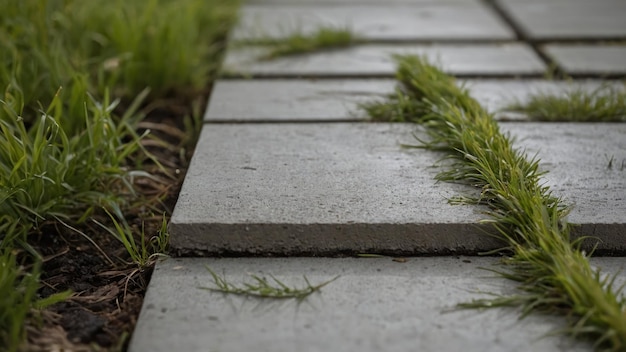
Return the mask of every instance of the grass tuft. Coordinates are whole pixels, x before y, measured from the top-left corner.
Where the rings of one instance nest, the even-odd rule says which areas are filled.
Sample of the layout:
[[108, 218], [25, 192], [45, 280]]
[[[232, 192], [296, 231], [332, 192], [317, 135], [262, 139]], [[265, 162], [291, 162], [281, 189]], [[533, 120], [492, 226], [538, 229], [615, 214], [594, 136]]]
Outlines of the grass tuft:
[[563, 220], [569, 209], [543, 185], [538, 159], [529, 157], [513, 147], [514, 139], [500, 131], [495, 119], [470, 97], [467, 90], [456, 85], [453, 79], [423, 58], [412, 56], [395, 56], [398, 67], [396, 77], [402, 85], [389, 100], [364, 105], [374, 119], [417, 122], [424, 126], [431, 139], [418, 147], [447, 153], [452, 165], [437, 175], [438, 180], [467, 183], [479, 190], [479, 196], [464, 201], [485, 204], [490, 208], [490, 218], [485, 220], [496, 228], [499, 236], [508, 246], [502, 250], [510, 254], [499, 273], [502, 277], [518, 282], [519, 295], [472, 302], [464, 307], [493, 307], [505, 305], [522, 306], [522, 316], [535, 312], [544, 312], [568, 317], [570, 324], [564, 331], [575, 337], [589, 338], [600, 348], [615, 351], [626, 350], [626, 303], [621, 287], [614, 287], [614, 277], [605, 277], [598, 271], [591, 268], [586, 254], [580, 248], [581, 240], [571, 241], [569, 225]]
[[38, 298], [40, 262], [37, 262], [31, 272], [26, 272], [24, 268], [18, 265], [14, 254], [9, 249], [4, 249], [0, 256], [0, 302], [0, 343], [5, 351], [18, 351], [26, 337], [25, 320], [38, 320], [39, 311], [51, 305], [66, 299], [72, 294], [68, 290], [45, 298]]
[[138, 140], [126, 141], [134, 134], [127, 120], [115, 121], [110, 113], [115, 104], [107, 101], [102, 104], [89, 100], [84, 105], [82, 117], [76, 116], [72, 120], [83, 122], [82, 130], [74, 127], [73, 135], [65, 131], [63, 123], [67, 117], [61, 94], [57, 94], [48, 109], [40, 112], [40, 117], [30, 128], [26, 126], [20, 110], [23, 106], [18, 95], [7, 93], [6, 98], [0, 102], [0, 178], [3, 200], [0, 204], [0, 212], [12, 222], [17, 222], [16, 230], [8, 234], [24, 233], [20, 228], [30, 231], [38, 229], [41, 225], [56, 220], [70, 220], [76, 223], [84, 221], [93, 211], [96, 206], [111, 204], [121, 201], [116, 194], [132, 188], [128, 179], [131, 173], [127, 166], [127, 159], [140, 151]]
[[532, 95], [526, 103], [516, 102], [504, 108], [503, 110], [519, 112], [526, 114], [531, 120], [542, 121], [600, 122], [626, 122], [626, 90], [609, 85], [604, 85], [594, 90], [588, 91], [580, 87], [563, 95], [554, 95], [540, 92]]
[[134, 1], [115, 0], [71, 1], [26, 1], [0, 0], [0, 64], [0, 87], [4, 88], [10, 81], [19, 84], [25, 99], [26, 106], [49, 103], [60, 86], [70, 91], [76, 77], [80, 76], [89, 92], [95, 95], [109, 89], [115, 97], [131, 100], [146, 88], [150, 88], [150, 99], [157, 99], [175, 94], [186, 95], [202, 90], [217, 73], [223, 49], [222, 43], [236, 16], [237, 0], [156, 0]]
[[349, 47], [357, 43], [359, 40], [350, 29], [346, 28], [326, 27], [321, 27], [309, 34], [298, 32], [291, 34], [284, 38], [268, 38], [245, 41], [246, 44], [253, 44], [266, 46], [271, 49], [259, 59], [263, 60], [271, 60], [281, 57], [304, 54], [318, 51]]
[[304, 288], [291, 287], [285, 284], [273, 276], [271, 276], [272, 282], [266, 278], [255, 275], [251, 275], [253, 283], [244, 283], [243, 286], [238, 286], [230, 282], [224, 277], [217, 274], [207, 266], [207, 269], [213, 278], [215, 287], [202, 287], [200, 288], [216, 292], [254, 297], [280, 299], [288, 299], [292, 298], [301, 301], [313, 293], [318, 291], [323, 287], [336, 280], [338, 276], [332, 279], [313, 286], [305, 276], [303, 278], [306, 284]]
[[110, 228], [93, 218], [94, 222], [119, 241], [120, 241], [130, 256], [133, 263], [137, 265], [140, 269], [144, 269], [153, 265], [158, 258], [165, 258], [169, 241], [169, 236], [165, 214], [163, 216], [161, 226], [156, 235], [146, 240], [145, 230], [143, 226], [139, 231], [139, 239], [135, 241], [135, 235], [136, 231], [131, 227], [121, 213], [120, 208], [114, 207], [115, 216], [108, 209], [104, 209], [113, 224], [114, 228]]

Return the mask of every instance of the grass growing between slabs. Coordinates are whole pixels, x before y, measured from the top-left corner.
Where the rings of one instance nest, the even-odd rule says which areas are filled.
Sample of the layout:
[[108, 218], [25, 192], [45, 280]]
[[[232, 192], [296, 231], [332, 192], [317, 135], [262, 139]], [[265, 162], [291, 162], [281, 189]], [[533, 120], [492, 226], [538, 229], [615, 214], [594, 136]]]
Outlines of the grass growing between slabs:
[[[199, 106], [205, 101], [209, 84], [217, 73], [226, 35], [235, 18], [237, 2], [224, 0], [66, 1], [0, 0], [0, 186], [0, 290], [6, 293], [1, 297], [0, 345], [9, 351], [37, 349], [34, 337], [51, 344], [50, 336], [35, 336], [29, 327], [42, 325], [42, 308], [67, 297], [67, 288], [76, 291], [58, 310], [46, 315], [46, 323], [55, 324], [57, 314], [75, 314], [77, 308], [90, 312], [67, 316], [67, 322], [56, 336], [80, 345], [59, 346], [73, 351], [93, 342], [104, 348], [121, 345], [118, 340], [127, 333], [133, 317], [115, 326], [101, 323], [102, 319], [112, 319], [131, 304], [133, 286], [140, 293], [143, 281], [155, 259], [167, 246], [166, 222], [171, 202], [186, 166], [186, 147], [192, 147], [201, 117]], [[80, 322], [99, 324], [93, 335], [81, 334]], [[116, 291], [118, 281], [122, 283], [123, 291]]]
[[539, 92], [530, 96], [526, 103], [516, 102], [504, 108], [505, 111], [512, 111], [524, 113], [529, 119], [538, 121], [599, 122], [626, 122], [626, 91], [623, 87], [619, 88], [607, 85], [603, 85], [595, 90], [589, 91], [579, 87], [562, 95], [556, 95]]
[[346, 28], [331, 27], [323, 26], [310, 33], [305, 33], [301, 31], [296, 31], [282, 38], [267, 38], [244, 40], [238, 44], [252, 44], [267, 47], [268, 51], [258, 58], [261, 60], [270, 60], [282, 57], [311, 53], [321, 51], [349, 47], [358, 43], [360, 40], [350, 29]]
[[387, 101], [370, 103], [363, 106], [374, 120], [417, 122], [425, 128], [430, 140], [416, 147], [445, 152], [450, 165], [436, 177], [440, 180], [465, 183], [481, 191], [475, 198], [462, 197], [456, 201], [485, 204], [490, 208], [489, 217], [485, 222], [493, 224], [507, 246], [501, 250], [509, 254], [496, 272], [505, 278], [518, 282], [518, 294], [471, 302], [462, 307], [485, 308], [504, 306], [517, 306], [522, 308], [522, 316], [538, 312], [565, 316], [570, 325], [562, 331], [576, 337], [590, 339], [597, 349], [620, 351], [626, 350], [626, 302], [621, 287], [614, 287], [614, 277], [608, 277], [589, 266], [588, 255], [580, 249], [582, 239], [574, 240], [570, 238], [569, 226], [564, 219], [568, 209], [561, 199], [554, 197], [547, 186], [543, 186], [539, 161], [514, 148], [514, 139], [501, 132], [494, 118], [470, 96], [467, 89], [456, 85], [454, 79], [423, 59], [415, 56], [396, 56], [397, 68], [396, 78], [402, 85]]

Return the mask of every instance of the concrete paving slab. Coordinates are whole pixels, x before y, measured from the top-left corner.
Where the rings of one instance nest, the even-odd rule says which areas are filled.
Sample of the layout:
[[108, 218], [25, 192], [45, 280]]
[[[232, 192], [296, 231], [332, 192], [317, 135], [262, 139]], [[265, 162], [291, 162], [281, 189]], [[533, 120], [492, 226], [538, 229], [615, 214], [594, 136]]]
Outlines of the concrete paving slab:
[[577, 39], [622, 38], [626, 38], [626, 22], [624, 18], [626, 11], [626, 3], [622, 0], [596, 0], [592, 1], [584, 0], [496, 0], [530, 38], [544, 40]]
[[569, 74], [594, 74], [599, 75], [622, 74], [626, 74], [626, 45], [621, 45], [599, 44], [595, 45], [569, 44], [552, 44], [545, 45], [543, 50], [551, 57]]
[[323, 26], [330, 27], [349, 28], [362, 39], [392, 41], [452, 39], [457, 40], [510, 40], [515, 38], [514, 32], [494, 13], [479, 0], [467, 0], [463, 2], [420, 2], [412, 4], [380, 4], [372, 5], [362, 4], [358, 6], [354, 4], [324, 6], [319, 4], [309, 5], [282, 5], [273, 7], [252, 5], [244, 5], [240, 11], [240, 23], [234, 30], [232, 40], [242, 39], [273, 37], [278, 38], [287, 36], [295, 32], [310, 33]]
[[[487, 297], [484, 293], [515, 294], [515, 283], [494, 276], [480, 267], [496, 267], [497, 258], [470, 257], [409, 258], [405, 263], [394, 262], [391, 258], [287, 258], [171, 259], [157, 264], [146, 295], [140, 317], [129, 348], [130, 352], [209, 351], [233, 352], [246, 351], [272, 352], [293, 351], [465, 351], [469, 352], [560, 351], [592, 351], [592, 345], [568, 337], [547, 335], [564, 327], [565, 319], [543, 315], [531, 315], [519, 321], [519, 311], [509, 308], [480, 311], [454, 309], [456, 304]], [[271, 275], [288, 284], [303, 287], [303, 274], [314, 284], [341, 276], [301, 303], [287, 300], [273, 301], [225, 295], [204, 290], [198, 287], [213, 287], [213, 281], [206, 269], [206, 265], [237, 285], [250, 281], [250, 274], [267, 277]], [[620, 272], [616, 285], [625, 282], [626, 258], [594, 258], [591, 263], [609, 274]]]
[[[375, 0], [245, 0], [245, 4], [274, 6], [277, 5], [318, 5], [322, 4], [327, 5], [351, 5], [355, 6], [362, 5], [380, 5], [382, 2]], [[387, 0], [384, 4], [390, 4], [397, 5], [395, 4], [413, 5], [417, 3], [439, 3], [437, 4], [446, 3], [474, 3], [476, 0]]]
[[231, 122], [246, 121], [267, 122], [346, 121], [363, 120], [366, 116], [358, 108], [359, 104], [382, 98], [394, 91], [396, 84], [395, 80], [387, 79], [313, 80], [294, 80], [257, 79], [253, 80], [219, 80], [215, 83], [205, 116], [205, 122]]
[[524, 75], [542, 75], [547, 68], [532, 50], [524, 44], [474, 45], [372, 45], [360, 45], [349, 48], [260, 61], [259, 58], [267, 53], [267, 48], [251, 46], [228, 51], [224, 65], [223, 75], [239, 77], [243, 76], [264, 77], [309, 77], [346, 76], [358, 78], [371, 77], [394, 77], [395, 65], [391, 58], [392, 54], [424, 55], [434, 62], [438, 62], [446, 72], [451, 74], [480, 76], [503, 75], [511, 76]]
[[[396, 84], [395, 80], [387, 79], [301, 80], [285, 79], [257, 79], [255, 80], [219, 80], [215, 83], [205, 116], [205, 122], [330, 122], [367, 120], [366, 114], [359, 108], [359, 104], [383, 98], [394, 91]], [[578, 89], [593, 90], [604, 84], [611, 84], [617, 87], [625, 88], [621, 81], [609, 81], [589, 80], [572, 82], [537, 80], [470, 80], [463, 80], [473, 96], [489, 111], [495, 112], [516, 101], [526, 102], [530, 94], [546, 93], [556, 94]], [[497, 118], [522, 120], [524, 115], [501, 112]]]
[[[497, 248], [502, 245], [484, 233], [491, 228], [478, 223], [484, 216], [482, 207], [450, 205], [445, 201], [453, 196], [474, 194], [475, 190], [461, 185], [434, 182], [434, 177], [440, 169], [433, 167], [443, 155], [434, 152], [402, 148], [401, 143], [415, 144], [414, 132], [420, 138], [427, 137], [410, 124], [337, 123], [331, 124], [229, 124], [205, 125], [170, 223], [171, 247], [181, 253], [203, 255], [210, 253], [260, 255], [331, 255], [360, 252], [397, 253], [472, 253]], [[577, 231], [600, 238], [599, 250], [626, 251], [625, 224], [626, 176], [626, 124], [563, 124], [507, 123], [502, 125], [504, 130], [520, 137], [519, 146], [542, 158], [541, 167], [552, 172], [545, 177], [558, 195], [575, 204], [568, 220], [581, 225]], [[607, 168], [611, 157], [616, 167]]]

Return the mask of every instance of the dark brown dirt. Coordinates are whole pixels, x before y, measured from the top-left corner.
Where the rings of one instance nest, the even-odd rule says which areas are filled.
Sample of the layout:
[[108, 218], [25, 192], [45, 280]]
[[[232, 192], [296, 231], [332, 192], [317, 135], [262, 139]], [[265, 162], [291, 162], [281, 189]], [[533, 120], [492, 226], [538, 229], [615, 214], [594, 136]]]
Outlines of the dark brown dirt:
[[74, 350], [89, 350], [92, 345], [115, 350], [123, 347], [136, 322], [151, 272], [151, 268], [140, 270], [135, 264], [123, 264], [129, 258], [122, 245], [110, 236], [100, 233], [94, 233], [90, 235], [98, 245], [115, 263], [109, 263], [81, 234], [57, 234], [38, 241], [37, 248], [48, 257], [43, 266], [41, 296], [45, 297], [51, 294], [68, 290], [74, 292], [71, 299], [53, 306], [47, 311], [49, 319], [45, 319], [44, 327], [49, 329], [47, 334], [37, 334], [30, 339], [32, 350], [45, 350], [50, 347], [51, 333], [56, 330], [56, 344]]
[[[83, 234], [55, 224], [42, 228], [39, 235], [31, 238], [31, 245], [43, 256], [40, 296], [44, 297], [70, 289], [74, 294], [66, 301], [55, 305], [44, 311], [41, 325], [34, 322], [27, 327], [28, 341], [24, 349], [28, 351], [125, 351], [137, 321], [145, 293], [152, 271], [153, 265], [143, 268], [131, 262], [128, 253], [119, 241], [94, 224], [83, 224], [77, 227]], [[139, 197], [129, 199], [129, 203], [141, 203], [141, 207], [128, 207], [127, 220], [139, 233], [143, 225], [147, 239], [155, 235], [160, 227], [163, 213], [169, 218], [177, 197], [195, 141], [193, 131], [184, 132], [183, 116], [191, 114], [191, 102], [171, 101], [147, 108], [147, 118], [139, 125], [140, 131], [150, 129], [152, 138], [144, 140], [144, 145], [164, 168], [160, 168], [153, 164], [144, 168], [157, 178], [137, 179], [134, 186]], [[106, 222], [108, 217], [96, 214], [99, 220]], [[85, 235], [90, 237], [99, 248], [86, 239]], [[201, 101], [206, 101], [207, 94], [203, 94]]]

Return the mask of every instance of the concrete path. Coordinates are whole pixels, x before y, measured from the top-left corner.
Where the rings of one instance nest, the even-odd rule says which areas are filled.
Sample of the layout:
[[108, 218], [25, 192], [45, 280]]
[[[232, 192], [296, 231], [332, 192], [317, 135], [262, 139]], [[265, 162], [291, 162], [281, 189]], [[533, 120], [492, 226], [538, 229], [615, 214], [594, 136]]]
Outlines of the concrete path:
[[[358, 105], [375, 100], [382, 100], [388, 94], [393, 93], [397, 83], [392, 79], [310, 79], [232, 79], [216, 81], [210, 102], [205, 115], [205, 123], [272, 122], [348, 122], [365, 121], [367, 117], [363, 109]], [[590, 91], [600, 88], [604, 84], [624, 88], [622, 81], [590, 79], [572, 82], [537, 79], [465, 79], [458, 82], [469, 88], [472, 95], [489, 111], [496, 114], [497, 118], [504, 121], [517, 120], [526, 120], [525, 116], [505, 110], [507, 106], [517, 102], [526, 102], [531, 94], [545, 93], [554, 94], [562, 94], [579, 89]]]
[[[516, 285], [480, 268], [498, 269], [496, 258], [456, 257], [430, 257], [426, 258], [409, 258], [404, 262], [394, 261], [390, 258], [234, 258], [223, 259], [199, 258], [170, 259], [158, 265], [145, 300], [144, 307], [130, 347], [130, 351], [215, 351], [228, 352], [251, 351], [265, 352], [320, 351], [373, 352], [388, 351], [547, 352], [573, 352], [592, 351], [591, 345], [565, 337], [548, 335], [563, 327], [564, 318], [532, 315], [520, 321], [517, 309], [469, 310], [455, 310], [456, 305], [495, 294], [514, 294]], [[339, 277], [301, 303], [294, 300], [265, 300], [210, 292], [200, 287], [216, 287], [206, 266], [238, 286], [251, 281], [250, 274], [268, 278], [272, 275], [288, 285], [306, 287], [303, 275], [314, 285]], [[597, 258], [591, 262], [608, 274], [626, 269], [624, 258]], [[619, 282], [624, 283], [626, 278], [622, 275]]]
[[[465, 186], [434, 181], [441, 155], [426, 150], [401, 148], [424, 136], [416, 125], [368, 123], [358, 104], [382, 98], [395, 88], [392, 53], [420, 54], [437, 61], [444, 70], [461, 78], [473, 96], [500, 119], [502, 129], [517, 137], [516, 146], [540, 157], [547, 184], [573, 208], [569, 220], [579, 224], [577, 233], [596, 237], [601, 254], [626, 254], [626, 124], [578, 124], [536, 123], [504, 109], [510, 102], [527, 100], [530, 93], [593, 89], [607, 83], [621, 88], [626, 69], [626, 25], [623, 0], [534, 0], [522, 1], [509, 0], [381, 1], [363, 0], [252, 0], [241, 9], [241, 23], [232, 33], [231, 40], [284, 36], [295, 31], [310, 32], [322, 25], [353, 29], [366, 42], [350, 48], [259, 62], [266, 48], [255, 46], [233, 47], [226, 53], [223, 78], [217, 81], [205, 117], [205, 125], [170, 224], [172, 252], [185, 256], [228, 255], [352, 255], [362, 253], [405, 255], [473, 254], [501, 246], [484, 232], [490, 230], [480, 224], [485, 208], [447, 204], [449, 198], [476, 192]], [[438, 351], [588, 351], [590, 345], [562, 337], [543, 337], [564, 324], [561, 319], [535, 315], [520, 321], [515, 310], [444, 312], [458, 304], [492, 293], [515, 293], [515, 285], [479, 269], [494, 265], [496, 258], [446, 256], [442, 257], [411, 257], [408, 261], [388, 258], [174, 258], [157, 264], [129, 351]], [[218, 294], [197, 288], [213, 283], [204, 265], [240, 284], [251, 274], [270, 276], [298, 285], [303, 274], [314, 283], [342, 276], [304, 302], [272, 302]], [[624, 268], [625, 258], [597, 258], [593, 263], [612, 273]], [[543, 79], [554, 73], [572, 76], [574, 81]]]
[[[182, 253], [276, 255], [328, 255], [366, 252], [413, 254], [475, 253], [501, 247], [486, 233], [491, 228], [478, 224], [488, 209], [476, 206], [451, 205], [446, 200], [460, 195], [479, 196], [472, 187], [435, 181], [443, 155], [421, 149], [404, 149], [401, 144], [417, 144], [416, 138], [428, 137], [412, 124], [337, 123], [313, 124], [283, 123], [279, 124], [222, 124], [205, 126], [170, 224], [171, 245]], [[576, 233], [599, 237], [598, 250], [626, 251], [624, 211], [626, 183], [626, 171], [620, 166], [608, 168], [609, 158], [626, 161], [626, 124], [575, 125], [519, 122], [502, 124], [503, 129], [519, 139], [518, 146], [531, 155], [538, 154], [543, 169], [551, 171], [545, 178], [556, 194], [574, 204], [569, 220], [580, 225]]]

